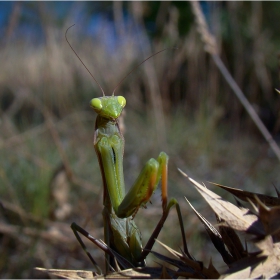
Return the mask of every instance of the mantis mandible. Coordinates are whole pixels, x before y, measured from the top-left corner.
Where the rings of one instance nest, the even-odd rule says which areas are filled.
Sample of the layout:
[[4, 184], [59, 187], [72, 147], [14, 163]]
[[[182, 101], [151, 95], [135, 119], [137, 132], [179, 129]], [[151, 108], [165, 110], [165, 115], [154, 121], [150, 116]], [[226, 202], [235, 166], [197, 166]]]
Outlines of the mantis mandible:
[[[113, 264], [111, 249], [112, 249], [125, 259], [130, 267], [144, 266], [146, 257], [153, 246], [158, 235], [167, 217], [172, 206], [176, 206], [183, 241], [184, 251], [188, 253], [185, 237], [183, 223], [180, 208], [176, 199], [171, 198], [168, 203], [167, 186], [168, 156], [163, 152], [160, 153], [157, 159], [150, 159], [145, 165], [134, 184], [126, 195], [124, 182], [123, 167], [124, 139], [119, 127], [118, 120], [126, 103], [124, 96], [114, 96], [115, 91], [126, 77], [139, 66], [151, 57], [163, 51], [160, 51], [146, 59], [138, 65], [124, 77], [114, 90], [112, 96], [106, 96], [103, 90], [67, 40], [67, 32], [73, 25], [65, 32], [66, 41], [69, 45], [75, 54], [93, 78], [103, 93], [102, 97], [92, 99], [90, 105], [97, 114], [93, 143], [98, 159], [103, 182], [103, 202], [104, 206], [103, 213], [105, 242], [109, 248], [100, 243], [87, 232], [75, 223], [72, 223], [71, 227], [79, 242], [90, 258], [96, 268], [100, 270], [81, 239], [79, 233], [89, 239], [106, 252], [107, 270], [109, 265]], [[151, 236], [144, 249], [142, 247], [141, 234], [133, 219], [140, 207], [144, 207], [150, 199], [161, 179], [162, 201], [162, 216]]]

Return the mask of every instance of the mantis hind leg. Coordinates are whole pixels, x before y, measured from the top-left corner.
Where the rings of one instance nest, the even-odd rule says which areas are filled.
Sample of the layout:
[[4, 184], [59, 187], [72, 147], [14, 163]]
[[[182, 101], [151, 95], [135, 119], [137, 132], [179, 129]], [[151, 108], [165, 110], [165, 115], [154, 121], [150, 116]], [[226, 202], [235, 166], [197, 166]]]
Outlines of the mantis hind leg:
[[[71, 229], [73, 230], [74, 234], [81, 246], [88, 256], [96, 270], [96, 274], [99, 275], [103, 274], [101, 269], [92, 256], [88, 250], [86, 246], [82, 240], [80, 234], [92, 242], [102, 250], [104, 251], [106, 255], [113, 259], [114, 258], [123, 269], [125, 269], [133, 267], [133, 265], [126, 259], [117, 252], [112, 249], [105, 243], [101, 240], [95, 238], [91, 235], [84, 229], [75, 223], [71, 223]], [[107, 263], [106, 271], [110, 271], [109, 270], [110, 263]]]
[[[79, 233], [86, 237], [88, 239], [93, 242], [99, 247], [103, 247], [103, 244], [98, 241], [100, 240], [98, 240], [93, 237], [85, 230], [75, 223], [72, 223], [71, 225], [71, 229], [72, 229], [75, 236], [78, 241], [85, 252], [88, 256], [94, 266], [94, 267], [99, 275], [103, 274], [101, 269], [92, 256], [88, 250], [86, 246], [82, 240], [79, 234]], [[104, 248], [101, 249], [105, 250]]]
[[169, 214], [170, 209], [174, 206], [176, 206], [176, 210], [178, 217], [181, 233], [183, 244], [184, 251], [189, 258], [193, 259], [188, 250], [187, 244], [186, 241], [184, 227], [180, 207], [176, 199], [172, 198], [171, 198], [167, 205], [166, 209], [163, 212], [162, 216], [153, 232], [148, 241], [142, 252], [141, 259], [139, 259], [139, 261], [144, 260], [150, 252], [155, 242], [155, 240], [158, 236]]

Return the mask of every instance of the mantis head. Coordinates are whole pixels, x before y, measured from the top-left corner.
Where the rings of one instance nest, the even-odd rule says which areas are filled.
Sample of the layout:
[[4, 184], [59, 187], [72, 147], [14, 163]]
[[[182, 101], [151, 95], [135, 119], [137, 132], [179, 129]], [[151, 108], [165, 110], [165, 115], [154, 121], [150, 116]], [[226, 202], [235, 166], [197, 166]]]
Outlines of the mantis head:
[[91, 100], [90, 105], [97, 114], [105, 118], [114, 120], [118, 118], [126, 104], [126, 99], [122, 96], [102, 96], [104, 97], [94, 98]]

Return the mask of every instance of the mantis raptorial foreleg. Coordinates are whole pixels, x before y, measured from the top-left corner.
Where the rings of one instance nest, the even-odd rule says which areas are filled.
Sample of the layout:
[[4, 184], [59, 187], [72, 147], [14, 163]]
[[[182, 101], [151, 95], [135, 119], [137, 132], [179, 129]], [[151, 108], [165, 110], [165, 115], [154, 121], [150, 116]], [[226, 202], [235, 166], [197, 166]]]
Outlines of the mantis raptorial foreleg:
[[[95, 79], [90, 72], [89, 72], [101, 89], [103, 93], [103, 97], [92, 99], [90, 105], [97, 114], [94, 137], [94, 146], [98, 159], [103, 181], [104, 198], [103, 207], [104, 232], [106, 247], [102, 242], [98, 242], [83, 229], [74, 223], [71, 226], [79, 242], [90, 258], [97, 270], [99, 269], [80, 237], [79, 233], [92, 241], [106, 253], [107, 268], [114, 265], [113, 258], [119, 255], [118, 261], [122, 267], [144, 266], [146, 257], [152, 248], [159, 233], [170, 211], [171, 207], [176, 206], [184, 247], [184, 251], [188, 254], [180, 208], [178, 203], [175, 199], [171, 199], [168, 203], [167, 188], [168, 157], [165, 152], [161, 152], [157, 159], [150, 159], [146, 164], [130, 190], [125, 195], [125, 189], [123, 171], [124, 138], [119, 128], [118, 119], [122, 111], [126, 104], [125, 98], [121, 96], [114, 96], [114, 92], [123, 80], [117, 86], [113, 92], [112, 96], [105, 96], [104, 91]], [[143, 251], [142, 249], [141, 234], [133, 219], [140, 207], [144, 207], [150, 199], [160, 180], [162, 181], [162, 207], [163, 211], [162, 216]], [[71, 46], [69, 45], [88, 71], [88, 69]], [[135, 69], [134, 68], [126, 77]]]

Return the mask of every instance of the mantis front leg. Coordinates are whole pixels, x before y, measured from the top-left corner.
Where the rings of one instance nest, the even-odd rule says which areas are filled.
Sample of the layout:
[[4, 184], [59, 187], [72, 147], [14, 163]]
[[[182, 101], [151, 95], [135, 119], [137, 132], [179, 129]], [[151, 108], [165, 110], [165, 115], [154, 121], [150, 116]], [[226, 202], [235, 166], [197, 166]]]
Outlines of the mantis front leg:
[[[165, 152], [161, 152], [157, 159], [150, 159], [146, 164], [139, 176], [136, 182], [127, 194], [119, 207], [119, 210], [121, 214], [127, 213], [131, 214], [131, 211], [137, 211], [141, 205], [145, 205], [150, 199], [161, 178], [162, 209], [162, 216], [149, 239], [144, 249], [141, 254], [141, 257], [137, 260], [142, 261], [146, 258], [153, 246], [169, 214], [170, 209], [175, 205], [177, 213], [183, 242], [184, 252], [192, 259], [188, 251], [185, 235], [183, 221], [181, 213], [180, 207], [176, 199], [172, 198], [168, 201], [168, 156]], [[135, 194], [136, 196], [139, 199], [135, 199]]]

